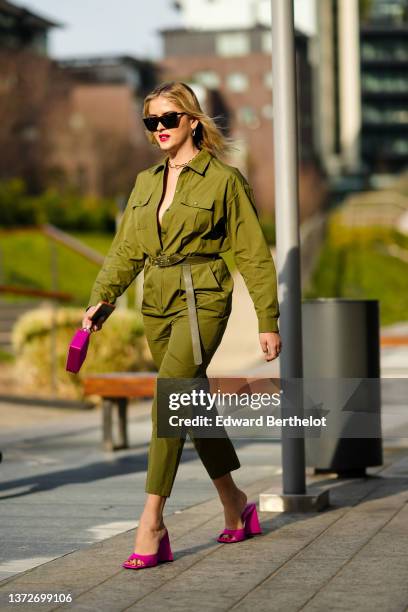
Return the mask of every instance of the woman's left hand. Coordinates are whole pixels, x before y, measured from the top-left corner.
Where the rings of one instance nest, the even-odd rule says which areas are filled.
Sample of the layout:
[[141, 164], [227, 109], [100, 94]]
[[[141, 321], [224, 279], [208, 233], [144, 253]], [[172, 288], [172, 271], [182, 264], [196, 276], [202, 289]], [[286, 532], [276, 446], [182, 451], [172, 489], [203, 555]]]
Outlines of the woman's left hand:
[[264, 332], [259, 334], [260, 344], [266, 361], [270, 361], [278, 357], [281, 351], [282, 344], [279, 332]]

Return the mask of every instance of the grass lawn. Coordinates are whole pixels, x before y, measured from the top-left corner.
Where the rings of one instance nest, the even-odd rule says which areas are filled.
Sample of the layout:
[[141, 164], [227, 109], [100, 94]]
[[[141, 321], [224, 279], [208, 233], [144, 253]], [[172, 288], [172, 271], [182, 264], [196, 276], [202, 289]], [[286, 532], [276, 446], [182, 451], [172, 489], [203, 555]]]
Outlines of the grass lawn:
[[[57, 263], [58, 279], [57, 290], [70, 293], [74, 296], [71, 304], [81, 306], [87, 303], [93, 282], [100, 268], [62, 245], [50, 240], [40, 233], [24, 231], [1, 235], [2, 276], [1, 283], [32, 288], [48, 290], [52, 289], [51, 244], [55, 247]], [[113, 236], [101, 234], [83, 233], [78, 233], [73, 235], [103, 254], [107, 252]], [[10, 301], [28, 301], [30, 298], [7, 295], [1, 298]]]
[[[344, 297], [360, 299], [380, 299], [381, 325], [406, 320], [408, 309], [408, 264], [394, 257], [384, 254], [374, 243], [347, 243], [343, 246], [333, 245], [326, 241], [322, 251], [309, 288], [304, 293], [304, 299], [319, 297]], [[51, 241], [40, 233], [23, 231], [2, 234], [1, 238], [0, 257], [1, 283], [47, 290], [52, 289], [51, 263]], [[74, 298], [71, 304], [82, 307], [87, 304], [92, 286], [99, 269], [97, 265], [93, 264], [62, 245], [54, 243], [57, 255], [58, 290], [72, 294]], [[113, 238], [113, 234], [71, 232], [74, 236], [105, 256]], [[224, 256], [231, 271], [235, 266], [231, 252], [227, 252]], [[28, 301], [28, 298], [8, 295], [1, 298], [10, 301]], [[130, 289], [130, 304], [134, 303], [132, 285]]]
[[69, 232], [69, 234], [78, 239], [82, 241], [89, 246], [94, 249], [105, 255], [113, 239], [114, 234], [110, 234], [91, 232]]
[[[80, 306], [87, 305], [92, 286], [100, 267], [94, 264], [62, 245], [50, 240], [39, 232], [33, 232], [21, 231], [2, 234], [0, 251], [1, 261], [1, 283], [9, 285], [47, 290], [52, 290], [51, 245], [55, 247], [57, 255], [58, 284], [57, 290], [73, 294], [73, 301], [69, 304]], [[113, 239], [114, 235], [88, 232], [71, 232], [70, 234], [101, 253], [106, 254]], [[23, 296], [3, 295], [2, 299], [12, 302], [17, 301], [27, 301], [31, 299]], [[225, 256], [228, 266], [233, 270], [234, 264], [230, 251]], [[130, 294], [130, 303], [133, 303], [132, 284], [129, 288]], [[32, 302], [38, 302], [34, 297]]]

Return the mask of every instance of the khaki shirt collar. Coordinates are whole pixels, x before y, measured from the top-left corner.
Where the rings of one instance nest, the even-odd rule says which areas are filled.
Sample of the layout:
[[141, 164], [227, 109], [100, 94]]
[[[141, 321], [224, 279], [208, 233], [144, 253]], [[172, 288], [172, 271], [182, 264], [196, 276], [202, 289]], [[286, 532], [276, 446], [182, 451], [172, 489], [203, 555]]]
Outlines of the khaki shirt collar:
[[[199, 152], [185, 167], [189, 167], [196, 172], [202, 175], [204, 175], [209, 163], [210, 163], [212, 157], [211, 153], [207, 150], [203, 148]], [[149, 170], [152, 174], [156, 174], [159, 170], [163, 170], [166, 166], [169, 156], [166, 156], [161, 162], [151, 167]]]

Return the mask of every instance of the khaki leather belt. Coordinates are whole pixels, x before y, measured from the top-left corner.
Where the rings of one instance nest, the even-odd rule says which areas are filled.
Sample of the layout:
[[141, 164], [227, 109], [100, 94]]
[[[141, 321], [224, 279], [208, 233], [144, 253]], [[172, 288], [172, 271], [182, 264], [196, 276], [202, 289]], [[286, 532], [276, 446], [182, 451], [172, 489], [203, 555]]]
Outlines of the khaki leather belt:
[[186, 291], [186, 296], [191, 334], [194, 362], [197, 366], [202, 363], [202, 357], [199, 330], [196, 307], [195, 296], [190, 264], [197, 263], [207, 263], [211, 260], [221, 259], [219, 254], [211, 255], [197, 254], [185, 255], [177, 254], [167, 255], [162, 253], [155, 257], [148, 256], [148, 260], [155, 266], [164, 267], [181, 264], [182, 268]]

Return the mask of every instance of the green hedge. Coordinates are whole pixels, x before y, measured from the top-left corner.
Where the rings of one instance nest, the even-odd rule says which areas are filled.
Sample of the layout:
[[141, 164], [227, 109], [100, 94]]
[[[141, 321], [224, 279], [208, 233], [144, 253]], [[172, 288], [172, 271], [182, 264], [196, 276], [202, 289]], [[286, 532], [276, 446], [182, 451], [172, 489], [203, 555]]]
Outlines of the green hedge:
[[73, 192], [59, 193], [55, 189], [50, 189], [37, 196], [28, 195], [24, 181], [18, 178], [0, 182], [0, 227], [13, 227], [39, 225], [46, 223], [54, 224], [62, 229], [81, 230], [115, 231], [115, 217], [117, 213], [117, 206], [113, 200], [85, 196], [81, 196]]
[[309, 299], [320, 297], [336, 297], [360, 299], [378, 299], [380, 303], [381, 324], [386, 325], [407, 320], [408, 306], [408, 263], [387, 253], [387, 247], [394, 244], [402, 248], [408, 248], [408, 237], [393, 228], [382, 226], [360, 227], [350, 227], [338, 224], [334, 214], [329, 221], [327, 234], [309, 286], [302, 297]]
[[[155, 367], [145, 338], [142, 315], [138, 312], [125, 309], [119, 309], [113, 313], [100, 330], [91, 334], [87, 357], [78, 374], [65, 371], [68, 348], [72, 337], [76, 330], [81, 327], [83, 309], [71, 308], [58, 308], [55, 312], [55, 322], [57, 353], [58, 396], [71, 399], [83, 399], [82, 382], [86, 374], [119, 371], [154, 371]], [[18, 378], [21, 382], [21, 390], [29, 394], [39, 394], [45, 396], [52, 394], [51, 379], [51, 351], [53, 312], [50, 308], [39, 308], [23, 314], [14, 326], [12, 334], [13, 347], [16, 353], [15, 367]]]
[[[84, 232], [88, 231], [115, 232], [116, 227], [115, 220], [118, 210], [116, 203], [112, 200], [86, 196], [81, 196], [73, 192], [60, 193], [54, 189], [49, 189], [39, 196], [28, 195], [23, 179], [18, 178], [0, 181], [0, 227], [6, 228], [42, 225], [48, 222], [62, 229]], [[274, 218], [269, 214], [261, 212], [258, 217], [269, 245], [276, 243]]]

